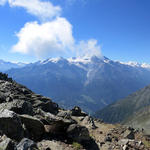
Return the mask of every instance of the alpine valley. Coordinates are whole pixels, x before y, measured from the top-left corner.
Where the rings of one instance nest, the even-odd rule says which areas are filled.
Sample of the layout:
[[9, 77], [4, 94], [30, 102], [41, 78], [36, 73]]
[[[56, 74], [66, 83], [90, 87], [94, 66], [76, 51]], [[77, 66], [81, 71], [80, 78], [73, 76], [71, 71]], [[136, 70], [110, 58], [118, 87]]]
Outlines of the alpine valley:
[[146, 64], [131, 63], [124, 63], [117, 61], [113, 61], [105, 57], [100, 57], [92, 56], [94, 57], [72, 58], [65, 59], [63, 58], [51, 58], [43, 61], [39, 61], [34, 63], [28, 64], [21, 68], [14, 68], [6, 72], [7, 74], [19, 83], [26, 86], [35, 92], [51, 98], [56, 102], [62, 107], [67, 108], [72, 108], [72, 106], [79, 106], [85, 111], [91, 113], [95, 112], [116, 101], [123, 98], [132, 93], [144, 87], [150, 83], [150, 66]]
[[127, 125], [129, 125], [135, 128], [142, 129], [144, 129], [145, 134], [150, 134], [150, 121], [149, 117], [150, 113], [150, 85], [141, 89], [136, 92], [131, 94], [125, 98], [114, 103], [97, 112], [96, 115], [98, 117], [102, 118], [105, 122], [114, 123], [121, 123]]

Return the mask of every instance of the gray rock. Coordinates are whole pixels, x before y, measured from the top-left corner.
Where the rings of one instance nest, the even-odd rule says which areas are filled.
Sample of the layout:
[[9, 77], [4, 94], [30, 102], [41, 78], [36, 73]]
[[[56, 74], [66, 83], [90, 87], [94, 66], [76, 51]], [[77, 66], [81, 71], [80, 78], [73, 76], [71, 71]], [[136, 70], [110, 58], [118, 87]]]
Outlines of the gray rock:
[[74, 116], [87, 116], [87, 114], [83, 112], [82, 111], [80, 107], [76, 106], [71, 110], [71, 115]]
[[0, 110], [0, 130], [10, 138], [12, 139], [19, 140], [23, 137], [24, 131], [22, 126], [21, 121], [17, 114], [13, 112], [6, 109], [4, 110]]
[[123, 133], [124, 138], [133, 139], [135, 139], [135, 134], [133, 130], [129, 130], [127, 129], [124, 133], [124, 135]]
[[50, 113], [45, 113], [44, 112], [43, 117], [47, 123], [45, 127], [45, 129], [47, 133], [60, 134], [64, 133], [65, 131], [68, 127], [70, 125], [77, 122], [73, 121], [75, 120], [69, 119], [65, 119], [61, 117], [56, 116]]
[[112, 137], [110, 136], [106, 136], [105, 138], [105, 142], [112, 142]]
[[122, 139], [118, 141], [118, 144], [122, 146], [125, 145], [127, 145], [129, 143], [129, 139]]
[[37, 145], [39, 149], [40, 150], [74, 150], [76, 149], [71, 146], [67, 144], [63, 143], [59, 141], [54, 141], [44, 140], [40, 142], [37, 144]]
[[44, 124], [38, 119], [34, 117], [27, 115], [20, 115], [21, 120], [22, 122], [25, 126], [25, 127], [27, 130], [29, 134], [29, 137], [32, 138], [36, 139], [40, 139], [44, 133], [45, 129], [44, 131]]
[[90, 116], [86, 116], [82, 121], [82, 123], [86, 126], [87, 126], [92, 129], [96, 129], [97, 128], [95, 124], [94, 119]]
[[90, 140], [89, 132], [87, 128], [86, 127], [75, 124], [72, 124], [72, 126], [71, 124], [67, 130], [67, 133], [68, 137], [72, 139], [74, 141], [79, 142], [86, 141]]
[[125, 144], [122, 149], [125, 150], [129, 149], [128, 148], [127, 144], [126, 146]]
[[3, 92], [0, 91], [0, 103], [2, 103], [6, 101], [7, 95]]
[[46, 112], [49, 112], [53, 114], [57, 114], [58, 112], [58, 104], [57, 104], [53, 102], [49, 99], [48, 98], [44, 99], [44, 97], [42, 98], [43, 97], [39, 98], [33, 101], [33, 107], [35, 108], [39, 108]]
[[13, 101], [6, 103], [4, 103], [0, 104], [0, 109], [7, 109], [13, 111], [18, 114], [26, 114], [33, 115], [33, 108], [30, 102], [29, 102], [22, 100], [13, 100]]
[[66, 119], [70, 119], [71, 117], [71, 111], [70, 110], [66, 111], [62, 110], [58, 112], [60, 113], [57, 114], [58, 117], [62, 117]]
[[6, 137], [7, 136], [3, 136], [1, 140], [3, 142], [0, 142], [0, 150], [13, 150], [14, 148], [14, 143], [11, 139]]
[[36, 150], [37, 149], [38, 150], [36, 143], [33, 143], [35, 142], [29, 139], [25, 138], [21, 140], [20, 143], [16, 146], [16, 150]]

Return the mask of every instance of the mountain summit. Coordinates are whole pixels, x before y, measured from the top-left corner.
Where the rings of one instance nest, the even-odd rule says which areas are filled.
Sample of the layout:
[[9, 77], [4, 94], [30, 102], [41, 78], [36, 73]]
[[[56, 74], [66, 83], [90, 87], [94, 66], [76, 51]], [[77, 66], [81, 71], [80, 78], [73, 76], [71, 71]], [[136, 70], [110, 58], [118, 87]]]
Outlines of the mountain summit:
[[123, 64], [119, 62], [111, 60], [105, 57], [98, 57], [94, 56], [92, 57], [88, 57], [70, 58], [66, 59], [62, 58], [51, 58], [43, 61], [39, 61], [31, 64], [26, 65], [25, 67], [16, 69], [12, 69], [7, 72], [9, 76], [14, 78], [18, 82], [25, 85], [34, 91], [44, 95], [52, 98], [62, 106], [62, 107], [69, 108], [75, 105], [77, 105], [87, 112], [94, 112], [119, 99], [123, 98], [133, 92], [149, 84], [150, 84], [150, 69], [139, 66], [134, 66], [127, 64]]

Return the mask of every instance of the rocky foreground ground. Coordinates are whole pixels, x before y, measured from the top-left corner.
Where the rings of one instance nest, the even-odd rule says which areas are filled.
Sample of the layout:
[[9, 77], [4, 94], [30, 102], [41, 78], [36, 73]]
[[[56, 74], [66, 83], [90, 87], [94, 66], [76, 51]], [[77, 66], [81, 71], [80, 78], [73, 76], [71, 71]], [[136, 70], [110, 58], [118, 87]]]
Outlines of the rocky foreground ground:
[[76, 106], [71, 110], [65, 110], [59, 107], [58, 105], [48, 98], [34, 93], [25, 87], [13, 81], [0, 80], [0, 150], [100, 150], [149, 150], [150, 142], [150, 137], [143, 135], [143, 132], [129, 127], [125, 127], [120, 125], [104, 124], [101, 120], [95, 119], [83, 112], [82, 112], [80, 108]]

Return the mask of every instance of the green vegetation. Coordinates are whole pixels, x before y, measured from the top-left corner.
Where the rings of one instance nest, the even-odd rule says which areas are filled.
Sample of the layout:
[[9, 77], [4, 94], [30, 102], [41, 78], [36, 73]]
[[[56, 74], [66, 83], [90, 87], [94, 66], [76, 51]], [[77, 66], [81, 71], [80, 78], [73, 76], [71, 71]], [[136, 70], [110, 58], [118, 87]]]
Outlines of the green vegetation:
[[77, 150], [80, 150], [82, 147], [82, 145], [76, 142], [73, 142], [72, 146]]
[[150, 141], [144, 140], [142, 141], [144, 145], [148, 148], [150, 148]]

